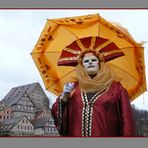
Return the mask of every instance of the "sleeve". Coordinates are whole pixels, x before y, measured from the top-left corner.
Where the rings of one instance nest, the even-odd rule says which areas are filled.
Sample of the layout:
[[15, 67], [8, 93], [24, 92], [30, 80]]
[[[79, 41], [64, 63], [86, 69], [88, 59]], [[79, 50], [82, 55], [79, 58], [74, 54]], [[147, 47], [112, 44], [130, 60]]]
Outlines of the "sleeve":
[[68, 103], [63, 101], [63, 100], [59, 98], [62, 96], [59, 96], [56, 101], [53, 105], [51, 111], [52, 117], [53, 115], [54, 123], [58, 131], [61, 136], [67, 136], [68, 126], [68, 114], [67, 116], [68, 110]]
[[135, 133], [136, 133], [135, 126], [135, 122], [132, 110], [129, 99], [128, 93], [126, 89], [122, 87], [122, 86], [119, 82], [120, 92], [119, 90], [120, 94], [119, 93], [120, 97], [119, 103], [120, 111], [120, 116], [121, 124], [120, 122], [121, 126], [121, 136], [136, 136]]

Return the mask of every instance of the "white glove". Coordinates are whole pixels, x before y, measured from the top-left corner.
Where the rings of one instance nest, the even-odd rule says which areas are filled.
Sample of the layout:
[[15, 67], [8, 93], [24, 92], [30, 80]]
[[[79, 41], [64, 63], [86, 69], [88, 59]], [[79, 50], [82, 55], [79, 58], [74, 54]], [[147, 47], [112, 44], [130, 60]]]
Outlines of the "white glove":
[[72, 91], [74, 87], [74, 83], [68, 82], [70, 83], [67, 83], [65, 84], [63, 89], [63, 93], [71, 93], [71, 91]]
[[64, 96], [66, 94], [70, 94], [72, 91], [74, 87], [74, 83], [68, 82], [70, 83], [66, 83], [64, 86], [62, 96]]

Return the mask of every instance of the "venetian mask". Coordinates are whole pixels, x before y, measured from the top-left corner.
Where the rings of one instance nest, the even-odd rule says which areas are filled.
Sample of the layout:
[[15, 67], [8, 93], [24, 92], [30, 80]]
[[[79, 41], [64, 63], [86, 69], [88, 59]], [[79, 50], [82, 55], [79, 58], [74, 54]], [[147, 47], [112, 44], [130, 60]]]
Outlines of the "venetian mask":
[[99, 67], [99, 61], [97, 57], [92, 53], [86, 53], [83, 58], [82, 63], [83, 66], [85, 70], [88, 75], [94, 75], [98, 73]]

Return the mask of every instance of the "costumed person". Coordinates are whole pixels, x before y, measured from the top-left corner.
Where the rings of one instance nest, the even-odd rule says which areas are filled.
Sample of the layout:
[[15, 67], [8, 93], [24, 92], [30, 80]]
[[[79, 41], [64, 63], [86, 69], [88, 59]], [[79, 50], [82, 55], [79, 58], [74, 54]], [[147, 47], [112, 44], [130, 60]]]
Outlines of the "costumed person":
[[121, 85], [121, 83], [114, 80], [114, 75], [107, 65], [104, 61], [103, 58], [96, 49], [90, 49], [84, 50], [80, 53], [78, 63], [75, 69], [78, 78], [77, 82], [70, 82], [64, 85], [63, 91], [61, 95], [57, 99], [52, 108], [51, 112], [55, 122], [55, 124], [61, 136], [78, 137], [108, 137], [131, 136], [135, 136], [135, 124], [127, 90]]

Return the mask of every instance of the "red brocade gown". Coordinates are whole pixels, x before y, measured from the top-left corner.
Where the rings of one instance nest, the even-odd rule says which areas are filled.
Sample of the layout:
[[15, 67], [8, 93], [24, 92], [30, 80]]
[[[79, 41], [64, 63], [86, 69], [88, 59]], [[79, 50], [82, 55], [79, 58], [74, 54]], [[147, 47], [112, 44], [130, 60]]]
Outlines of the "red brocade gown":
[[127, 91], [122, 86], [119, 82], [117, 82], [113, 81], [113, 82], [108, 90], [105, 90], [99, 93], [95, 93], [91, 99], [89, 101], [87, 98], [87, 94], [81, 91], [78, 85], [75, 88], [75, 90], [68, 102], [66, 103], [60, 99], [58, 97], [52, 108], [51, 112], [54, 119], [55, 124], [61, 136], [78, 137], [106, 137], [131, 136], [135, 136], [135, 124]]

